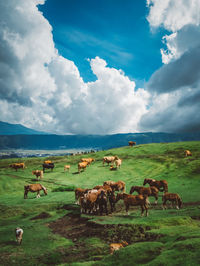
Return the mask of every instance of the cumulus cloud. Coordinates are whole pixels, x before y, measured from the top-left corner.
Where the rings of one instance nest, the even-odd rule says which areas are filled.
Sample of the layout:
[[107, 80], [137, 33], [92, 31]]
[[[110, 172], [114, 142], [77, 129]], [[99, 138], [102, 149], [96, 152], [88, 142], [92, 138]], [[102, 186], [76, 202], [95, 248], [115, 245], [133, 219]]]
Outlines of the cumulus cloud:
[[93, 82], [85, 83], [80, 75], [79, 70], [73, 62], [61, 56], [55, 48], [52, 33], [52, 27], [44, 17], [42, 13], [38, 11], [37, 4], [44, 4], [44, 0], [9, 0], [0, 2], [0, 116], [0, 120], [15, 123], [20, 123], [35, 129], [62, 134], [66, 133], [85, 134], [103, 134], [121, 132], [138, 131], [138, 123], [142, 115], [146, 113], [149, 93], [142, 89], [135, 90], [135, 82], [129, 79], [122, 70], [107, 67], [107, 62], [98, 57], [88, 61], [93, 72], [96, 76], [97, 80]]
[[164, 1], [160, 0], [149, 0], [147, 3], [149, 7], [149, 14], [147, 18], [152, 28], [162, 27], [169, 31], [169, 35], [163, 36], [163, 40], [166, 45], [166, 49], [161, 50], [162, 58], [164, 65], [154, 73], [147, 84], [148, 89], [153, 94], [151, 107], [148, 112], [142, 118], [140, 122], [140, 130], [148, 130], [151, 128], [155, 131], [182, 132], [187, 132], [200, 130], [200, 124], [198, 116], [200, 106], [198, 101], [200, 93], [200, 2], [197, 0], [182, 0], [178, 1], [168, 0]]

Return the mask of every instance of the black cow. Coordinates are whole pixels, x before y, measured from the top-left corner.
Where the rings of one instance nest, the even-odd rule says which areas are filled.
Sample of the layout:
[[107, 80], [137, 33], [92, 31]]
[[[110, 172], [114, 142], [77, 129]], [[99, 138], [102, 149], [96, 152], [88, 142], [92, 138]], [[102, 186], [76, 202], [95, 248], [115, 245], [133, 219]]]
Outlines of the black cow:
[[52, 172], [54, 168], [54, 163], [47, 163], [49, 164], [44, 163], [43, 165], [42, 163], [43, 168], [43, 172], [45, 172], [45, 168], [50, 169], [51, 169]]

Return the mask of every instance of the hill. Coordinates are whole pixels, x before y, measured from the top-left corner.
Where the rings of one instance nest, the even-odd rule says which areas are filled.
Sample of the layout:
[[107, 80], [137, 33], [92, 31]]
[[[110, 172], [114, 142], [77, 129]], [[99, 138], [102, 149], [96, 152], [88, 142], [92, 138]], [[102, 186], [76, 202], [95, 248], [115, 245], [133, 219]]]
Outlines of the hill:
[[185, 141], [200, 140], [200, 133], [181, 134], [159, 133], [146, 132], [148, 133], [130, 133], [124, 134], [102, 135], [11, 135], [4, 135], [0, 136], [0, 149], [46, 149], [44, 150], [53, 149], [71, 149], [76, 148], [81, 149], [90, 149], [101, 150], [120, 147], [128, 145], [128, 141], [133, 140], [138, 144], [155, 143], [170, 142]]
[[34, 130], [26, 127], [19, 124], [12, 124], [5, 122], [0, 121], [0, 135], [16, 135], [23, 134], [27, 135], [44, 134], [48, 134], [43, 132]]
[[[77, 165], [83, 155], [47, 157], [55, 163], [54, 171], [46, 170], [43, 180], [37, 181], [32, 174], [32, 170], [40, 169], [45, 158], [33, 158], [15, 159], [16, 162], [25, 162], [27, 169], [15, 171], [7, 166], [15, 161], [12, 159], [0, 160], [0, 252], [2, 265], [70, 265], [74, 266], [81, 265], [154, 265], [198, 265], [200, 261], [199, 249], [200, 245], [200, 219], [199, 210], [200, 196], [199, 192], [200, 182], [200, 141], [188, 142], [151, 144], [138, 145], [134, 147], [124, 147], [102, 151], [89, 155], [95, 158], [95, 162], [82, 173], [77, 174]], [[162, 192], [159, 193], [158, 205], [154, 205], [154, 198], [149, 197], [151, 204], [149, 208], [149, 217], [140, 217], [140, 207], [130, 207], [130, 216], [126, 215], [124, 205], [122, 201], [117, 202], [115, 211], [111, 214], [109, 209], [109, 215], [80, 214], [79, 206], [74, 204], [74, 187], [91, 188], [97, 185], [101, 185], [105, 180], [123, 180], [126, 184], [127, 194], [133, 185], [142, 185], [144, 178], [165, 179], [169, 186], [169, 192], [177, 193], [183, 198], [183, 207], [179, 210], [168, 207], [167, 211], [162, 210]], [[23, 191], [24, 185], [39, 182], [48, 189], [48, 195], [44, 196], [41, 192], [41, 198], [37, 199], [33, 193], [28, 193], [28, 199], [23, 199]], [[114, 171], [110, 171], [108, 166], [102, 166], [102, 156], [116, 155], [123, 159], [121, 169]], [[127, 241], [129, 245], [109, 256], [109, 244], [122, 241]], [[18, 225], [24, 229], [24, 238], [21, 246], [17, 246], [15, 242], [14, 230]], [[189, 149], [192, 153], [191, 157], [184, 157], [184, 149]], [[65, 173], [63, 168], [66, 163], [71, 165], [70, 172]]]

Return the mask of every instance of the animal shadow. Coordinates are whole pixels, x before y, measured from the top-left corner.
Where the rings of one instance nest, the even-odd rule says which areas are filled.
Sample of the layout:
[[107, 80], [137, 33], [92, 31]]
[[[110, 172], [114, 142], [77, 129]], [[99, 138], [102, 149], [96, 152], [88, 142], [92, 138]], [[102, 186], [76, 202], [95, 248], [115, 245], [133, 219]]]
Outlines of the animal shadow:
[[79, 174], [79, 172], [75, 172], [71, 173], [73, 174], [76, 175], [74, 174]]

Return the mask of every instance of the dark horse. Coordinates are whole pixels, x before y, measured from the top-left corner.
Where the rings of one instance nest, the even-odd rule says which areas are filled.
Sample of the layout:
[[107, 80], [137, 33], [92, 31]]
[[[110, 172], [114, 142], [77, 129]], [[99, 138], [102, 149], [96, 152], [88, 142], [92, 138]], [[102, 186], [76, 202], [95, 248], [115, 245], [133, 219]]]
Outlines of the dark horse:
[[151, 179], [145, 178], [143, 184], [143, 186], [148, 183], [151, 187], [153, 186], [157, 188], [159, 191], [164, 192], [162, 191], [167, 192], [168, 190], [168, 184], [166, 180], [162, 180], [158, 181], [154, 179]]
[[43, 168], [43, 172], [45, 172], [45, 168], [50, 169], [51, 169], [52, 172], [54, 168], [54, 163], [47, 163], [49, 164], [44, 163], [43, 165], [42, 163]]

